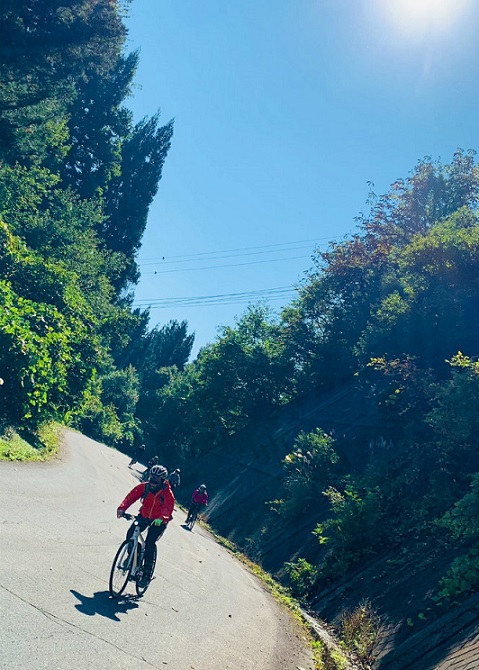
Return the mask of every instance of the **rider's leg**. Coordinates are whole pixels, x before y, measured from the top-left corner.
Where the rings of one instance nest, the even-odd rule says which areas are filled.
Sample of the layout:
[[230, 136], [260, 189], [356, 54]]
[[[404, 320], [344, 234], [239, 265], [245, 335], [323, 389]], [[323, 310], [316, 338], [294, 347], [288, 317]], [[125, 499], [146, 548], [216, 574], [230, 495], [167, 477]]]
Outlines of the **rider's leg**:
[[152, 576], [154, 552], [154, 546], [158, 539], [162, 536], [166, 529], [166, 524], [162, 523], [160, 526], [154, 525], [150, 525], [145, 544], [144, 572], [143, 576], [146, 581], [150, 580]]

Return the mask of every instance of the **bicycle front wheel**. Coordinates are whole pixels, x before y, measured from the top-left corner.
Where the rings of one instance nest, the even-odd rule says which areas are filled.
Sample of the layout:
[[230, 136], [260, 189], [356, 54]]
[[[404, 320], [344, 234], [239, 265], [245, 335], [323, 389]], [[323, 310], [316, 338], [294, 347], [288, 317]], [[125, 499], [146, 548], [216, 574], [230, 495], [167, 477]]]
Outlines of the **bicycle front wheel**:
[[153, 562], [150, 575], [150, 578], [148, 582], [142, 586], [140, 586], [141, 579], [145, 568], [144, 555], [143, 557], [142, 564], [140, 569], [137, 574], [135, 586], [137, 595], [142, 596], [146, 591], [152, 580], [156, 564], [157, 554], [157, 548], [154, 544]]
[[125, 589], [132, 569], [132, 560], [130, 560], [134, 545], [133, 540], [125, 540], [120, 546], [115, 556], [110, 573], [109, 586], [110, 595], [115, 598], [119, 597]]

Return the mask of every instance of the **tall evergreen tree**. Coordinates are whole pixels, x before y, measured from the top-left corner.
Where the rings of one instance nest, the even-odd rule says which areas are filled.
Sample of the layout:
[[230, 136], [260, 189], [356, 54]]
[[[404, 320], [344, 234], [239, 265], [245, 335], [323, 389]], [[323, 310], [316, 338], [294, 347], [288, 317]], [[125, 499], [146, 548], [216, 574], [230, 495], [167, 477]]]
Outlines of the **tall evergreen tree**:
[[68, 108], [69, 149], [60, 169], [63, 185], [73, 187], [82, 198], [91, 198], [107, 190], [109, 182], [114, 174], [119, 174], [121, 169], [121, 152], [122, 144], [132, 131], [132, 113], [122, 105], [130, 92], [134, 75], [138, 64], [138, 52], [133, 52], [128, 55], [119, 57], [107, 78], [94, 71], [90, 72], [87, 78], [78, 80], [75, 86], [75, 96]]
[[72, 100], [75, 94], [75, 82], [87, 79], [89, 73], [108, 75], [121, 53], [127, 31], [121, 19], [120, 1], [85, 0], [3, 0], [0, 10], [0, 155], [9, 161], [27, 163], [38, 159], [39, 153], [43, 159], [48, 152], [46, 146], [42, 147], [35, 141], [48, 125], [61, 126], [67, 101]]
[[152, 118], [140, 121], [133, 129], [130, 135], [123, 143], [121, 149], [121, 165], [119, 173], [112, 177], [105, 195], [105, 210], [106, 218], [99, 231], [100, 235], [108, 249], [124, 254], [126, 261], [126, 268], [115, 285], [118, 291], [139, 280], [139, 273], [135, 258], [141, 244], [141, 239], [146, 226], [149, 207], [157, 191], [167, 153], [170, 147], [173, 130], [173, 121], [163, 126], [159, 127], [159, 114], [155, 114]]

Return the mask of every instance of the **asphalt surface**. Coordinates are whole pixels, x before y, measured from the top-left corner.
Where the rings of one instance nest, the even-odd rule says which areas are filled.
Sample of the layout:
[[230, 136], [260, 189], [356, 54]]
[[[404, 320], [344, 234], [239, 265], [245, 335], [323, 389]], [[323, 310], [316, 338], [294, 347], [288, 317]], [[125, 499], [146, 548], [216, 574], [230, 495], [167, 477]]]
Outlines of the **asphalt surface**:
[[[115, 601], [108, 596], [108, 578], [112, 560], [129, 524], [116, 518], [116, 507], [135, 484], [141, 468], [129, 470], [127, 457], [72, 431], [65, 431], [65, 444], [58, 458], [49, 464], [0, 462], [0, 667], [10, 670], [145, 670], [153, 668], [169, 670], [314, 670], [305, 637], [287, 612], [274, 601], [260, 581], [198, 525], [190, 532], [183, 527], [184, 514], [179, 508], [158, 546], [157, 576], [142, 599], [134, 597], [134, 584], [129, 585], [125, 595]], [[128, 510], [136, 513], [138, 504]]]

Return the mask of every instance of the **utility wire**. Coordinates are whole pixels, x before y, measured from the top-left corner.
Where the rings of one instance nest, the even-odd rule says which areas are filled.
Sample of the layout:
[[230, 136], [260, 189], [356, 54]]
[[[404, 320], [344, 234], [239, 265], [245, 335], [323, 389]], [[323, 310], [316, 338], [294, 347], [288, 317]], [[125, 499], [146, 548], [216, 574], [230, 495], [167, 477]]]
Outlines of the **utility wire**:
[[284, 299], [285, 297], [294, 295], [296, 289], [292, 286], [286, 286], [260, 290], [202, 296], [182, 297], [175, 298], [171, 297], [152, 299], [151, 300], [143, 299], [134, 301], [134, 307], [149, 307], [159, 309], [173, 307], [234, 304], [262, 300], [262, 299], [273, 300]]
[[[206, 256], [215, 256], [218, 254], [236, 254], [236, 252], [252, 252], [237, 255], [253, 255], [257, 253], [269, 253], [266, 251], [255, 251], [258, 250], [268, 249], [272, 252], [293, 250], [290, 246], [301, 244], [317, 242], [333, 241], [336, 238], [324, 237], [322, 238], [313, 238], [305, 240], [300, 240], [289, 242], [258, 246], [218, 250], [217, 251], [201, 252], [192, 254], [139, 258], [138, 262], [144, 264], [151, 264], [157, 262], [169, 262], [167, 263], [180, 262], [183, 260], [199, 260]], [[277, 247], [287, 247], [278, 250]], [[309, 248], [307, 247], [299, 247], [302, 248]]]
[[142, 263], [143, 266], [154, 265], [162, 264], [161, 265], [193, 262], [203, 262], [206, 260], [220, 260], [230, 258], [235, 258], [249, 256], [261, 255], [275, 253], [279, 253], [287, 251], [294, 251], [306, 249], [311, 249], [310, 245], [306, 246], [301, 246], [291, 247], [286, 249], [282, 248], [273, 250], [268, 250], [245, 253], [237, 254], [236, 253], [228, 254], [207, 259], [203, 258], [185, 258], [182, 260], [168, 260], [164, 259], [147, 261]]
[[269, 263], [278, 262], [288, 260], [295, 260], [308, 258], [312, 258], [309, 256], [302, 256], [290, 257], [275, 259], [267, 259], [258, 261], [254, 261], [242, 263], [227, 264], [210, 266], [195, 268], [181, 268], [166, 270], [147, 271], [141, 274], [149, 275], [147, 274], [161, 274], [178, 272], [182, 272], [214, 269], [223, 268], [230, 268], [251, 265]]

